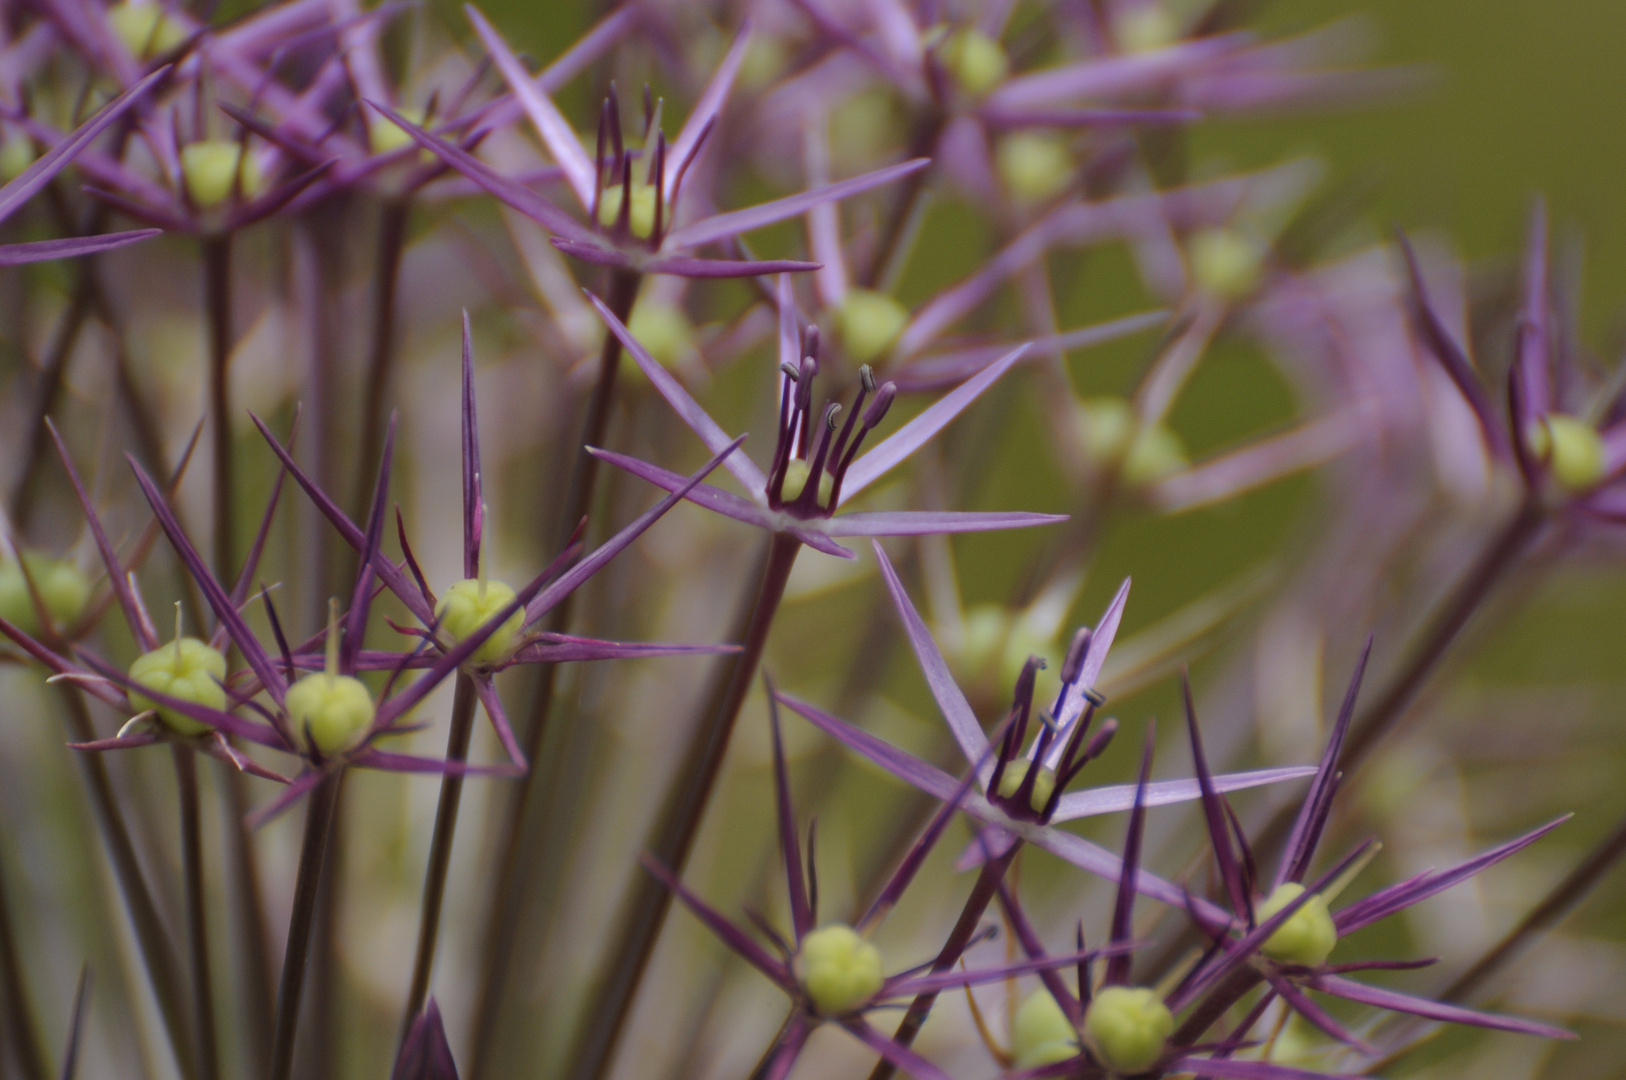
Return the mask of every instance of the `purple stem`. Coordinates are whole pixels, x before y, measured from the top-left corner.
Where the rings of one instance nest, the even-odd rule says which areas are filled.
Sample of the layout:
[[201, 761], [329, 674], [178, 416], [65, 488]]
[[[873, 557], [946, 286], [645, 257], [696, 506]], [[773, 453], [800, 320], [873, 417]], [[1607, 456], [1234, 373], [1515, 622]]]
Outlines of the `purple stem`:
[[217, 1080], [220, 1072], [211, 978], [202, 861], [201, 819], [195, 756], [192, 748], [176, 743], [171, 746], [176, 773], [181, 825], [181, 848], [190, 959], [196, 1045], [199, 1080]]
[[231, 311], [231, 238], [229, 233], [207, 237], [201, 243], [204, 266], [204, 290], [209, 356], [209, 401], [213, 424], [214, 570], [219, 580], [230, 581], [233, 575], [233, 555], [235, 547], [235, 487], [233, 481], [232, 412], [230, 397], [229, 363], [232, 344]]
[[[801, 545], [793, 536], [776, 532], [770, 543], [761, 583], [742, 625], [731, 637], [743, 641], [742, 651], [727, 658], [719, 670], [683, 757], [667, 789], [645, 850], [675, 875], [681, 875], [708, 804], [736, 720], [756, 674], [772, 624]], [[578, 1080], [601, 1080], [606, 1074], [673, 894], [651, 874], [636, 879], [623, 903], [611, 940], [622, 943], [612, 967], [597, 988], [585, 1014], [592, 1018], [568, 1074]]]
[[0, 874], [0, 997], [5, 1003], [5, 1038], [26, 1080], [51, 1080], [39, 1034], [38, 1024], [32, 1006], [32, 997], [25, 984], [22, 959], [17, 950], [13, 919], [5, 888], [4, 874]]
[[[449, 771], [443, 775], [422, 900], [417, 951], [403, 1023], [403, 1041], [422, 1010], [427, 998], [452, 847], [459, 811], [464, 775]], [[447, 761], [466, 761], [475, 716], [477, 697], [472, 677], [462, 671], [457, 675], [446, 755]]]
[[235, 937], [240, 947], [239, 962], [243, 965], [241, 1006], [244, 1014], [245, 1041], [252, 1060], [262, 1061], [270, 1059], [274, 994], [270, 942], [253, 831], [246, 821], [251, 809], [246, 774], [231, 766], [223, 766], [220, 786], [225, 799], [227, 853], [235, 897], [236, 917]]
[[280, 985], [269, 1080], [290, 1080], [293, 1067], [293, 1054], [322, 867], [326, 857], [329, 837], [343, 777], [342, 770], [322, 779], [313, 790], [309, 800]]
[[381, 212], [372, 302], [372, 344], [362, 398], [361, 440], [358, 447], [360, 461], [355, 477], [355, 493], [351, 502], [352, 514], [357, 521], [364, 520], [378, 466], [378, 448], [382, 445], [388, 395], [395, 358], [397, 288], [411, 204], [409, 198], [403, 197], [385, 204]]
[[[951, 970], [958, 961], [975, 933], [1006, 872], [1023, 845], [1018, 840], [1003, 855], [984, 864], [956, 924], [932, 966], [931, 973], [935, 974]], [[938, 992], [927, 992], [919, 995], [912, 1001], [892, 1038], [893, 1042], [905, 1048], [910, 1047], [924, 1024], [938, 996]], [[883, 1057], [872, 1069], [868, 1080], [889, 1080], [896, 1073], [896, 1065]]]

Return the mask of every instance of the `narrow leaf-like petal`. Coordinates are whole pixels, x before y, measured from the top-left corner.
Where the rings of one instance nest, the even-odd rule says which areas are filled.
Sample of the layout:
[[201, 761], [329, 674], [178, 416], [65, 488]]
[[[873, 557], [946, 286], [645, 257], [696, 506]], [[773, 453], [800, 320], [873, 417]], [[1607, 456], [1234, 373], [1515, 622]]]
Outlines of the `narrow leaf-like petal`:
[[929, 159], [919, 158], [870, 172], [862, 175], [739, 210], [718, 214], [676, 229], [668, 235], [663, 246], [667, 249], [692, 248], [721, 240], [803, 214], [813, 207], [855, 195], [919, 171], [931, 164]]
[[742, 930], [684, 886], [670, 871], [646, 852], [639, 858], [643, 867], [666, 887], [730, 948], [780, 987], [788, 989], [794, 986], [794, 977], [784, 965], [754, 941]]
[[1313, 989], [1359, 1003], [1411, 1014], [1429, 1019], [1557, 1039], [1575, 1039], [1575, 1034], [1561, 1028], [1520, 1018], [1482, 1012], [1464, 1007], [1429, 1000], [1331, 975], [1314, 978], [1309, 984]]
[[[1062, 822], [1090, 816], [1127, 811], [1133, 804], [1135, 785], [1122, 784], [1087, 789], [1065, 795], [1060, 799], [1053, 821]], [[1313, 776], [1317, 769], [1309, 766], [1296, 766], [1223, 774], [1213, 777], [1215, 792], [1223, 794]], [[1152, 807], [1196, 801], [1201, 795], [1199, 783], [1195, 778], [1152, 782], [1146, 788], [1146, 806]]]
[[115, 233], [4, 245], [0, 245], [0, 266], [11, 266], [62, 258], [76, 257], [116, 249], [160, 235], [163, 230], [150, 228]]
[[717, 119], [727, 99], [739, 69], [745, 58], [751, 42], [751, 28], [747, 22], [742, 24], [728, 52], [720, 63], [672, 145], [668, 156], [669, 164], [665, 172], [664, 198], [668, 206], [674, 204], [678, 180], [686, 172], [708, 131]]
[[930, 535], [987, 531], [1032, 527], [1059, 523], [1067, 520], [1066, 515], [1016, 512], [912, 511], [845, 512], [832, 518], [824, 525], [824, 531], [833, 536], [885, 536]]

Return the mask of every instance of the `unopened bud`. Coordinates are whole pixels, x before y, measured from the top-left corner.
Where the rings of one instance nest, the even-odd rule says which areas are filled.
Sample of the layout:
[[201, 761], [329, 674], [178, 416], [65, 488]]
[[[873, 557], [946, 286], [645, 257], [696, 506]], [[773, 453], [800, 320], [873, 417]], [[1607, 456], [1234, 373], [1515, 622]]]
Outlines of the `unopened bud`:
[[[697, 354], [694, 329], [682, 307], [676, 304], [654, 299], [644, 299], [637, 303], [627, 324], [628, 329], [657, 363], [668, 369], [680, 367], [692, 360]], [[626, 365], [626, 370], [642, 375], [642, 368], [636, 364]]]
[[1264, 246], [1236, 229], [1223, 227], [1200, 231], [1189, 241], [1189, 256], [1193, 278], [1200, 289], [1228, 301], [1239, 301], [1253, 292], [1258, 283], [1266, 254]]
[[891, 296], [878, 291], [854, 288], [849, 290], [836, 313], [836, 328], [848, 356], [864, 365], [878, 360], [889, 352], [909, 322], [910, 315], [907, 308]]
[[89, 579], [71, 561], [53, 558], [41, 552], [23, 552], [20, 563], [13, 559], [0, 560], [0, 616], [29, 635], [38, 635], [42, 629], [29, 584], [30, 579], [53, 625], [61, 627], [73, 623], [83, 612], [91, 591]]
[[[137, 658], [129, 670], [130, 680], [138, 685], [183, 701], [222, 711], [227, 703], [223, 683], [226, 673], [226, 659], [221, 653], [197, 638], [182, 637]], [[159, 706], [157, 702], [132, 690], [129, 695], [132, 707], [139, 711], [156, 710], [161, 721], [175, 733], [186, 736], [200, 736], [211, 730], [209, 726], [176, 709]]]
[[1058, 194], [1072, 182], [1078, 170], [1064, 141], [1054, 135], [1036, 132], [1016, 132], [1001, 140], [996, 151], [996, 166], [1001, 181], [1019, 203], [1043, 202]]
[[166, 53], [182, 44], [188, 36], [184, 25], [167, 13], [159, 3], [125, 1], [108, 9], [106, 16], [113, 33], [136, 59], [145, 60]]
[[[441, 628], [455, 642], [460, 642], [476, 633], [515, 599], [515, 591], [505, 583], [497, 580], [464, 579], [451, 586], [436, 606], [435, 613]], [[475, 651], [468, 662], [475, 665], [487, 665], [499, 663], [509, 657], [525, 624], [525, 613], [522, 607], [500, 625]]]
[[[628, 224], [631, 235], [639, 239], [649, 239], [654, 232], [657, 192], [652, 184], [633, 182]], [[617, 184], [604, 190], [601, 195], [598, 216], [600, 225], [605, 228], [614, 228], [619, 221], [625, 194], [625, 185]]]
[[1084, 1034], [1099, 1060], [1114, 1073], [1132, 1074], [1147, 1071], [1162, 1057], [1174, 1026], [1172, 1013], [1150, 988], [1107, 986], [1098, 991], [1085, 1015]]
[[[1323, 963], [1336, 946], [1338, 935], [1325, 898], [1320, 895], [1312, 895], [1274, 931], [1261, 947], [1261, 951], [1270, 958], [1289, 963], [1313, 967]], [[1305, 893], [1304, 885], [1292, 882], [1281, 884], [1255, 908], [1256, 919], [1262, 924], [1281, 912]]]
[[1608, 467], [1604, 444], [1596, 429], [1581, 419], [1561, 414], [1550, 414], [1532, 423], [1527, 432], [1527, 442], [1536, 457], [1546, 462], [1554, 478], [1563, 488], [1572, 493], [1589, 490], [1602, 480]]
[[795, 960], [796, 973], [803, 990], [818, 1013], [823, 1016], [840, 1016], [854, 1011], [869, 1002], [885, 982], [879, 950], [850, 927], [842, 924], [830, 924], [812, 931], [803, 939]]
[[1009, 70], [1009, 62], [1003, 49], [995, 39], [970, 26], [949, 32], [939, 47], [938, 57], [943, 66], [963, 92], [973, 97], [980, 97], [1004, 81]]
[[[1055, 790], [1056, 774], [1048, 767], [1038, 766], [1028, 803], [1034, 813], [1043, 813]], [[997, 794], [1008, 801], [1016, 797], [1032, 766], [1031, 762], [1012, 762], [1002, 774]]]
[[372, 724], [375, 712], [373, 701], [366, 685], [353, 677], [322, 672], [305, 676], [287, 690], [285, 705], [289, 724], [296, 736], [307, 741], [306, 750], [326, 756], [331, 756], [351, 748]]

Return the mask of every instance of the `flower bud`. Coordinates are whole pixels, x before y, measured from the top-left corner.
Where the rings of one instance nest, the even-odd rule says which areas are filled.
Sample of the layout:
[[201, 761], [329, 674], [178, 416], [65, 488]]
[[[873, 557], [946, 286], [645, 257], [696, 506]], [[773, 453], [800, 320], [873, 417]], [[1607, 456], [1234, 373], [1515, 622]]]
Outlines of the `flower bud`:
[[1078, 170], [1064, 141], [1053, 135], [1037, 132], [1016, 132], [1000, 140], [996, 152], [996, 166], [1001, 182], [1019, 203], [1039, 203], [1057, 195], [1071, 183]]
[[[637, 302], [627, 326], [630, 332], [659, 364], [668, 369], [679, 367], [691, 361], [696, 353], [694, 329], [680, 305], [646, 298]], [[642, 368], [634, 363], [624, 367], [635, 378], [642, 376]]]
[[1004, 81], [1008, 73], [1009, 65], [1005, 52], [996, 40], [974, 28], [966, 27], [950, 31], [938, 48], [938, 59], [963, 92], [973, 97], [980, 97]]
[[[38, 635], [42, 629], [28, 582], [30, 578], [54, 626], [60, 627], [73, 623], [83, 612], [91, 591], [89, 580], [71, 561], [53, 558], [40, 552], [25, 552], [21, 554], [22, 563], [9, 559], [0, 561], [0, 616], [29, 635]], [[28, 573], [26, 579], [23, 570], [25, 565]]]
[[1101, 1062], [1115, 1073], [1131, 1074], [1147, 1071], [1163, 1056], [1167, 1041], [1174, 1028], [1172, 1013], [1151, 989], [1108, 985], [1097, 992], [1084, 1018], [1084, 1033], [1090, 1047]]
[[[1337, 931], [1324, 896], [1313, 895], [1270, 935], [1260, 949], [1266, 956], [1279, 961], [1313, 967], [1324, 963], [1337, 943]], [[1262, 924], [1289, 906], [1305, 892], [1304, 885], [1288, 882], [1277, 887], [1255, 910], [1257, 921]]]
[[[451, 586], [434, 609], [441, 628], [455, 642], [460, 642], [476, 632], [516, 598], [515, 590], [499, 580], [464, 579]], [[493, 632], [467, 661], [478, 666], [498, 663], [510, 656], [527, 620], [522, 607]]]
[[[636, 182], [632, 183], [631, 202], [628, 225], [631, 235], [639, 239], [649, 239], [654, 233], [657, 192], [652, 184]], [[618, 183], [603, 190], [600, 200], [598, 218], [604, 228], [614, 228], [619, 219], [625, 194], [623, 185]]]
[[1118, 462], [1123, 480], [1131, 487], [1142, 486], [1184, 468], [1187, 464], [1182, 443], [1177, 435], [1161, 423], [1148, 427], [1140, 426], [1130, 403], [1122, 398], [1102, 397], [1087, 400], [1079, 404], [1078, 413], [1086, 451], [1094, 464]]
[[1212, 228], [1197, 233], [1189, 240], [1188, 251], [1193, 278], [1200, 289], [1227, 301], [1237, 301], [1245, 298], [1254, 291], [1259, 281], [1265, 254], [1264, 246], [1231, 228]]
[[1079, 1054], [1078, 1033], [1048, 989], [1041, 988], [1026, 996], [1016, 1011], [1011, 1030], [1013, 1064], [1017, 1070], [1028, 1070], [1065, 1061]]
[[836, 313], [836, 328], [849, 358], [860, 364], [874, 363], [888, 353], [908, 323], [911, 316], [908, 309], [889, 295], [873, 290], [855, 288], [849, 290]]
[[[810, 475], [811, 467], [807, 461], [800, 459], [791, 459], [786, 466], [781, 498], [784, 503], [794, 502], [804, 491]], [[818, 485], [817, 501], [819, 506], [828, 508], [833, 489], [833, 479], [827, 470], [821, 470]]]
[[182, 44], [189, 36], [183, 24], [168, 14], [159, 3], [126, 0], [108, 9], [106, 16], [111, 29], [132, 56], [142, 61], [166, 53]]
[[[225, 709], [226, 697], [223, 683], [226, 673], [226, 660], [223, 654], [197, 638], [182, 637], [136, 658], [129, 671], [131, 681], [143, 687], [195, 704], [217, 710]], [[186, 736], [204, 735], [211, 730], [209, 726], [173, 708], [161, 707], [153, 700], [133, 690], [129, 695], [133, 707], [139, 711], [155, 709], [161, 721], [175, 733]]]
[[219, 206], [236, 192], [241, 201], [250, 201], [262, 193], [265, 187], [265, 180], [257, 160], [252, 154], [245, 154], [242, 145], [233, 140], [203, 140], [183, 147], [180, 154], [181, 171], [190, 199], [200, 209], [207, 210]]
[[1548, 464], [1553, 476], [1564, 489], [1572, 493], [1587, 491], [1604, 478], [1607, 466], [1604, 444], [1596, 429], [1581, 419], [1560, 414], [1550, 414], [1531, 423], [1527, 432], [1527, 442], [1533, 453]]
[[849, 1013], [869, 1002], [885, 982], [879, 950], [850, 927], [842, 924], [830, 924], [814, 930], [804, 937], [795, 960], [795, 969], [803, 990], [819, 1014], [826, 1016], [837, 1016]]
[[[1035, 777], [1028, 804], [1035, 813], [1043, 813], [1055, 789], [1056, 775], [1051, 769], [1040, 766]], [[1031, 767], [1031, 763], [1017, 758], [1008, 764], [1001, 776], [997, 794], [1007, 800], [1015, 798]]]
[[288, 720], [296, 736], [307, 741], [307, 750], [329, 757], [351, 748], [372, 724], [375, 710], [370, 693], [364, 684], [353, 677], [322, 672], [305, 676], [288, 689], [285, 701]]

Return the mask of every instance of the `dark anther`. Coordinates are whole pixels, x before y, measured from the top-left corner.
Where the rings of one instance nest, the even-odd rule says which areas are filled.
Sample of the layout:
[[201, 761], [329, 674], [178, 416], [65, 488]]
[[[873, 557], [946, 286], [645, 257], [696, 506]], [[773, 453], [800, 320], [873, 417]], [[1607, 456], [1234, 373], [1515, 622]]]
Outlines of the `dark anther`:
[[861, 365], [859, 373], [861, 382], [866, 392], [874, 393], [876, 389], [876, 383], [873, 368], [867, 364]]
[[800, 373], [798, 367], [789, 361], [782, 361], [780, 365], [780, 369], [786, 377], [793, 381], [798, 380]]
[[825, 423], [828, 429], [832, 432], [836, 430], [836, 419], [838, 415], [842, 410], [842, 406], [837, 403], [830, 403], [826, 410], [825, 419]]
[[1089, 627], [1081, 627], [1075, 634], [1070, 644], [1060, 672], [1061, 681], [1065, 684], [1070, 684], [1078, 679], [1093, 634]]
[[1106, 697], [1093, 687], [1083, 691], [1083, 696], [1098, 708], [1104, 705], [1106, 701]]

